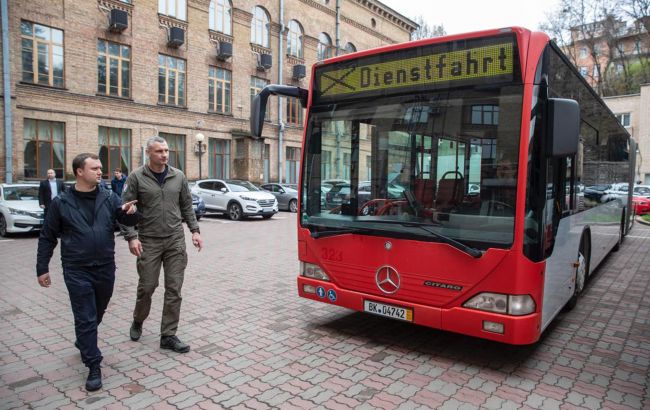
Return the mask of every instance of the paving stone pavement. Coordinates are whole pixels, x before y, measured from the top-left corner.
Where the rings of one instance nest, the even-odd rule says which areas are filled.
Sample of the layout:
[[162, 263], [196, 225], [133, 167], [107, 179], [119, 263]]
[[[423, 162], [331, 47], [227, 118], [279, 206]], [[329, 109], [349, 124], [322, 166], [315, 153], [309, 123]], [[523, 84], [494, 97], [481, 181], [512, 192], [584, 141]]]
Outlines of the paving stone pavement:
[[198, 255], [188, 242], [189, 260], [184, 287], [179, 337], [193, 346], [190, 353], [180, 355], [158, 349], [163, 287], [158, 289], [140, 342], [131, 342], [128, 335], [137, 281], [135, 262], [122, 239], [117, 244], [117, 277], [114, 295], [98, 334], [103, 355], [104, 388], [92, 394], [83, 389], [86, 372], [73, 345], [74, 331], [68, 296], [62, 279], [58, 249], [50, 266], [54, 284], [49, 290], [38, 287], [35, 275], [36, 235], [20, 235], [0, 243], [0, 408], [118, 409], [167, 408], [217, 409], [315, 408], [404, 409], [432, 408], [451, 409], [650, 409], [650, 228], [637, 224], [619, 252], [609, 256], [588, 285], [577, 308], [555, 320], [538, 344], [522, 347], [509, 346], [384, 319], [298, 298], [295, 278], [298, 267], [294, 214], [282, 213], [269, 220], [250, 220], [234, 223], [219, 217], [207, 217], [200, 221], [206, 248]]

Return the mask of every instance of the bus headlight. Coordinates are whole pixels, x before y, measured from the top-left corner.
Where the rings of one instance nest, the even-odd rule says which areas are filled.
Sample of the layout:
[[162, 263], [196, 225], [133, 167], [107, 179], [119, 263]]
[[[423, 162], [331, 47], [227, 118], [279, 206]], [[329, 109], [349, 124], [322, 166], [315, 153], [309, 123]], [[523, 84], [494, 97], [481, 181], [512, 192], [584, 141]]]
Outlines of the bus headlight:
[[484, 292], [473, 297], [463, 304], [463, 307], [497, 313], [517, 316], [529, 314], [534, 312], [536, 308], [535, 302], [530, 295], [508, 295], [488, 292]]
[[317, 265], [305, 262], [301, 262], [301, 275], [309, 278], [326, 281], [330, 280], [327, 274]]

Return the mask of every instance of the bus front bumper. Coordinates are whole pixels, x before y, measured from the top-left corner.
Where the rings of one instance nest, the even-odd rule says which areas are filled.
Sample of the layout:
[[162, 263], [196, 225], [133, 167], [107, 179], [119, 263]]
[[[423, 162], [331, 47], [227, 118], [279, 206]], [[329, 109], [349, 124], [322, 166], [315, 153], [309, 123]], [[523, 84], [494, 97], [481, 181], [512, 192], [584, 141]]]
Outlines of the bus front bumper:
[[[460, 307], [440, 308], [420, 304], [408, 303], [398, 300], [339, 288], [332, 283], [299, 276], [297, 280], [299, 296], [317, 301], [334, 305], [362, 312], [367, 312], [366, 302], [373, 302], [408, 309], [412, 312], [406, 320], [412, 323], [428, 327], [516, 345], [523, 345], [535, 343], [540, 337], [541, 314], [535, 313], [524, 316], [510, 316]], [[484, 330], [486, 323], [491, 324], [502, 325], [503, 333]], [[314, 294], [305, 290], [305, 288], [315, 290]]]

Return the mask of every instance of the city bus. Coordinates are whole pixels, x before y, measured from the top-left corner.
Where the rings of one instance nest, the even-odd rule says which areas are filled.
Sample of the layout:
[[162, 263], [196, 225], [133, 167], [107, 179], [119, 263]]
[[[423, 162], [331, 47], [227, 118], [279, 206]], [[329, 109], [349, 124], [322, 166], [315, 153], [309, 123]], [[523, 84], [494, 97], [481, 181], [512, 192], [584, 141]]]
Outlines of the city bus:
[[633, 183], [635, 142], [555, 43], [546, 34], [515, 27], [407, 42], [330, 58], [313, 66], [309, 90], [289, 85], [268, 85], [254, 100], [251, 115], [252, 137], [261, 137], [267, 101], [273, 95], [298, 99], [306, 109], [300, 180], [297, 235], [300, 269], [297, 279], [299, 297], [437, 329], [518, 345], [535, 343], [560, 311], [575, 307], [590, 276], [611, 250], [618, 250], [631, 224], [631, 196], [598, 193], [594, 187]]

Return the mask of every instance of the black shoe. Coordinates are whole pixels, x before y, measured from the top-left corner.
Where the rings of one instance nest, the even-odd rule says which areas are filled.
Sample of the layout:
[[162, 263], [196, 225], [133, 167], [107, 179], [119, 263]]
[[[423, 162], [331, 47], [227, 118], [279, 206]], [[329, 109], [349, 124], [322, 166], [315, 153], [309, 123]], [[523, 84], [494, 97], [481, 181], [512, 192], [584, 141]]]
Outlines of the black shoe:
[[190, 351], [190, 346], [182, 342], [175, 336], [161, 336], [160, 347], [163, 349], [167, 349], [172, 350], [178, 353], [186, 353]]
[[101, 373], [101, 369], [100, 364], [90, 365], [88, 377], [86, 382], [85, 387], [87, 391], [94, 391], [99, 390], [102, 386]]
[[130, 330], [130, 337], [132, 341], [136, 341], [139, 340], [142, 334], [142, 322], [138, 322], [134, 320], [132, 323]]

